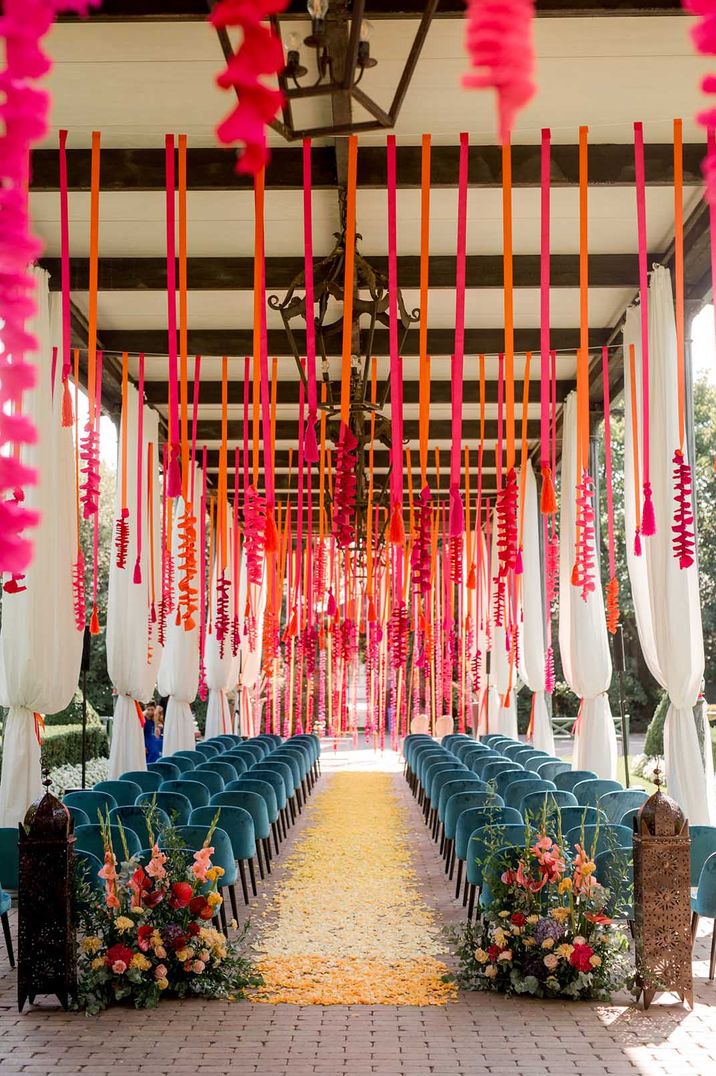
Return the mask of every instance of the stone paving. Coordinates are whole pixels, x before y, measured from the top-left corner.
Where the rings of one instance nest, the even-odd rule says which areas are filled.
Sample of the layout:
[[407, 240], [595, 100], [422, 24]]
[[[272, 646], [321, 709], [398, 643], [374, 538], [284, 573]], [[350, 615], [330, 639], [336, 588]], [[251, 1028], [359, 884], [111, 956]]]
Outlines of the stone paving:
[[[693, 1013], [664, 996], [647, 1013], [627, 1004], [597, 1005], [504, 998], [496, 995], [465, 994], [448, 1007], [320, 1007], [191, 1001], [162, 1002], [159, 1009], [145, 1013], [117, 1007], [95, 1018], [61, 1012], [50, 999], [18, 1015], [15, 976], [9, 968], [4, 948], [0, 951], [0, 1073], [108, 1076], [118, 1071], [150, 1073], [154, 1076], [224, 1076], [260, 1073], [264, 1076], [429, 1076], [473, 1076], [484, 1073], [506, 1076], [619, 1076], [662, 1073], [716, 1076], [716, 984], [707, 982], [707, 940], [705, 934], [698, 939], [695, 966], [696, 1005]], [[383, 768], [395, 774], [396, 787], [413, 824], [416, 867], [424, 880], [424, 896], [444, 922], [458, 921], [462, 913], [443, 874], [442, 865], [400, 772], [400, 761], [388, 752], [382, 759], [365, 750], [332, 752], [326, 749], [323, 758], [324, 777], [315, 791], [317, 797], [333, 770]], [[252, 913], [255, 922], [267, 913], [272, 888], [267, 886]], [[280, 884], [282, 851], [271, 884]]]

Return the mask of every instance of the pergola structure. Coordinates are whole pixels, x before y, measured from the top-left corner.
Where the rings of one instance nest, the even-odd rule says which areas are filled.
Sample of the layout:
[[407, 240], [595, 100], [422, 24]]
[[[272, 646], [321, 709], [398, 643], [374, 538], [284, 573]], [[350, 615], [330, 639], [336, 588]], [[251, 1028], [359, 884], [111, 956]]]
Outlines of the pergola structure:
[[[220, 355], [230, 355], [229, 446], [241, 445], [243, 356], [251, 352], [253, 319], [253, 195], [250, 182], [233, 172], [233, 153], [217, 146], [214, 130], [228, 103], [213, 81], [222, 64], [222, 41], [206, 21], [207, 5], [198, 0], [153, 3], [109, 0], [85, 22], [68, 16], [52, 33], [54, 131], [33, 156], [31, 205], [36, 228], [45, 241], [52, 288], [60, 288], [59, 179], [56, 128], [68, 128], [73, 321], [76, 346], [86, 344], [91, 129], [102, 131], [98, 332], [105, 355], [103, 397], [110, 414], [119, 411], [120, 352], [130, 352], [130, 376], [136, 376], [138, 351], [146, 354], [146, 397], [167, 420], [166, 263], [164, 241], [164, 136], [168, 129], [188, 135], [188, 352], [202, 354], [198, 442], [208, 446], [211, 472], [217, 470], [220, 439]], [[512, 148], [516, 376], [520, 378], [525, 350], [539, 350], [539, 138], [544, 125], [552, 130], [551, 344], [557, 351], [558, 403], [574, 388], [579, 327], [578, 127], [589, 126], [589, 307], [593, 410], [601, 413], [601, 346], [619, 344], [623, 313], [639, 289], [632, 128], [635, 119], [645, 123], [649, 263], [671, 259], [673, 209], [672, 117], [684, 117], [685, 277], [687, 303], [701, 304], [709, 291], [708, 214], [700, 194], [703, 136], [693, 119], [699, 104], [688, 25], [675, 1], [539, 0], [536, 36], [539, 93], [517, 120]], [[428, 350], [432, 358], [430, 485], [436, 489], [434, 446], [446, 462], [450, 439], [450, 354], [453, 347], [458, 140], [461, 130], [470, 135], [464, 435], [466, 445], [478, 443], [478, 353], [487, 355], [485, 493], [495, 489], [488, 451], [496, 437], [498, 353], [504, 348], [501, 161], [490, 94], [466, 93], [459, 85], [464, 70], [462, 0], [440, 0], [398, 119], [398, 280], [409, 309], [419, 306], [420, 135], [432, 133]], [[271, 131], [272, 158], [266, 174], [266, 282], [268, 294], [282, 295], [303, 264], [301, 147]], [[425, 6], [420, 0], [370, 0], [365, 14], [374, 22], [370, 53], [379, 63], [364, 74], [363, 87], [375, 98], [390, 98]], [[362, 133], [358, 156], [357, 228], [361, 252], [376, 269], [387, 270], [385, 133]], [[314, 140], [314, 258], [329, 254], [340, 226], [339, 204], [345, 181], [345, 138]], [[299, 378], [278, 313], [268, 310], [268, 351], [278, 357], [276, 486], [279, 497], [289, 480], [289, 449], [296, 444]], [[418, 445], [418, 329], [413, 328], [403, 344], [405, 438]], [[350, 103], [339, 95], [302, 102], [304, 124], [329, 123], [350, 113]], [[535, 362], [527, 433], [535, 451], [539, 437], [538, 366]], [[373, 338], [380, 382], [388, 378], [388, 330], [380, 327]], [[303, 36], [309, 31], [304, 4], [293, 1], [283, 22]], [[622, 357], [618, 346], [610, 352], [613, 393], [621, 387]], [[379, 446], [375, 454], [376, 482], [388, 471], [388, 452]], [[338, 389], [340, 339], [328, 374]], [[522, 393], [518, 392], [515, 418], [519, 425]]]

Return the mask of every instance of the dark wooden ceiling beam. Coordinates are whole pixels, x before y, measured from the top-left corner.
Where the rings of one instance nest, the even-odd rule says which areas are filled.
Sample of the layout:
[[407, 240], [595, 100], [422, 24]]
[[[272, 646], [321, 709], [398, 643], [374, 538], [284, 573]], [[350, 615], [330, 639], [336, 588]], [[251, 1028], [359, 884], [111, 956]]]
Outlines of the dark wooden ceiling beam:
[[[376, 448], [374, 452], [374, 466], [377, 471], [384, 471], [390, 465], [390, 452], [384, 448]], [[289, 450], [284, 448], [276, 448], [275, 453], [275, 465], [278, 471], [284, 471], [287, 477], [289, 462]], [[218, 468], [219, 462], [219, 449], [213, 448], [207, 450], [207, 466], [209, 470]], [[494, 460], [486, 453], [485, 458], [485, 473], [493, 473], [495, 469]], [[292, 455], [292, 473], [294, 480], [297, 474], [298, 450], [294, 449]], [[432, 474], [436, 473], [433, 451], [430, 451], [428, 473]], [[413, 455], [413, 465], [414, 477], [418, 472], [418, 457], [416, 449]], [[473, 442], [469, 446], [472, 450], [472, 463], [476, 465], [476, 449]], [[441, 468], [441, 475], [447, 476], [449, 472], [449, 461], [445, 460], [446, 466]], [[229, 467], [233, 469], [234, 453], [232, 448], [228, 461]], [[316, 475], [316, 467], [312, 473]]]
[[[188, 348], [190, 353], [206, 356], [240, 356], [251, 354], [253, 350], [253, 332], [249, 329], [190, 329], [188, 335]], [[166, 330], [157, 329], [129, 329], [103, 330], [102, 335], [106, 349], [119, 355], [125, 350], [133, 354], [168, 355]], [[468, 354], [497, 355], [504, 347], [504, 329], [498, 328], [473, 329], [465, 330], [465, 349]], [[454, 332], [449, 329], [428, 330], [428, 351], [433, 356], [451, 355], [454, 345]], [[551, 344], [557, 350], [575, 350], [580, 344], [580, 329], [556, 328], [551, 331]], [[536, 327], [515, 330], [515, 352], [539, 351], [541, 331]], [[268, 331], [268, 351], [270, 355], [282, 355], [287, 353], [286, 333], [281, 329]], [[590, 328], [589, 337], [589, 348], [598, 348], [607, 342], [611, 329], [607, 327]], [[402, 352], [405, 357], [419, 355], [419, 335], [416, 329], [408, 331]], [[389, 353], [388, 330], [375, 331], [373, 354], [383, 356]], [[295, 335], [299, 353], [305, 352], [305, 333], [297, 331]], [[335, 340], [329, 354], [340, 355], [340, 340]], [[365, 340], [365, 334], [361, 333], [362, 347]]]
[[[146, 190], [165, 191], [165, 153], [161, 148], [123, 148], [102, 150], [102, 191]], [[250, 190], [251, 178], [235, 174], [235, 151], [218, 147], [188, 149], [187, 161], [188, 190]], [[589, 186], [632, 186], [634, 182], [634, 153], [631, 144], [593, 143], [589, 148]], [[280, 146], [273, 149], [265, 177], [268, 190], [302, 190], [302, 149]], [[469, 156], [469, 183], [474, 188], [500, 187], [503, 180], [500, 147], [472, 145]], [[513, 187], [538, 187], [540, 182], [540, 145], [514, 145], [512, 149]], [[652, 143], [645, 146], [646, 184], [657, 186], [673, 185], [673, 146], [669, 143]], [[386, 186], [386, 154], [382, 146], [362, 146], [358, 154], [358, 186], [383, 190]], [[433, 188], [453, 188], [457, 186], [459, 145], [434, 145], [431, 157], [431, 182]], [[552, 188], [577, 186], [579, 177], [578, 148], [576, 144], [552, 145]], [[59, 165], [57, 149], [41, 149], [33, 151], [31, 191], [59, 191]], [[400, 189], [419, 189], [421, 184], [421, 146], [399, 146], [397, 152], [397, 179]], [[313, 189], [335, 189], [338, 182], [333, 148], [315, 146], [312, 159]], [[86, 191], [90, 190], [90, 149], [68, 150], [68, 181], [70, 190]], [[687, 186], [702, 186], [701, 163], [706, 149], [702, 143], [689, 143], [684, 146], [684, 181]]]
[[[166, 258], [102, 258], [99, 263], [99, 291], [164, 291], [166, 287]], [[187, 280], [189, 291], [253, 290], [253, 258], [206, 257], [187, 259]], [[627, 253], [592, 254], [589, 259], [589, 287], [639, 287], [638, 255]], [[466, 282], [468, 288], [503, 288], [503, 259], [501, 255], [472, 255], [466, 261]], [[269, 257], [266, 261], [266, 287], [271, 290], [286, 290], [297, 275], [303, 273], [303, 259], [299, 257]], [[579, 255], [555, 254], [551, 258], [551, 288], [577, 288], [579, 284]], [[540, 285], [540, 255], [515, 255], [513, 260], [514, 286], [534, 288]], [[429, 286], [434, 289], [455, 287], [456, 261], [455, 256], [431, 256], [429, 266]], [[401, 288], [418, 288], [420, 284], [420, 257], [402, 255], [398, 260], [398, 280]], [[89, 286], [89, 258], [72, 258], [70, 265], [70, 286], [72, 291], [86, 291]], [[59, 290], [61, 285], [60, 258], [46, 258], [40, 263], [50, 272], [50, 290]], [[387, 257], [363, 255], [375, 269], [388, 274]], [[658, 254], [648, 254], [649, 264], [658, 259]]]
[[[200, 406], [221, 406], [222, 383], [216, 380], [200, 382], [199, 401]], [[298, 380], [291, 381], [279, 380], [277, 384], [277, 404], [282, 405], [299, 405], [300, 384]], [[148, 403], [161, 407], [167, 407], [167, 380], [145, 381], [145, 396]], [[450, 404], [452, 400], [452, 383], [445, 379], [433, 379], [430, 388], [431, 405]], [[475, 376], [477, 372], [476, 366], [471, 370], [467, 369], [464, 380], [466, 404], [475, 404], [479, 398], [479, 388]], [[419, 382], [415, 380], [403, 380], [403, 401], [405, 405], [417, 405], [419, 401]], [[498, 383], [495, 378], [485, 382], [485, 402], [494, 406], [498, 401]], [[561, 404], [573, 386], [573, 381], [559, 379], [556, 383], [557, 402]], [[535, 369], [532, 381], [533, 402], [537, 402], [539, 394], [539, 369]], [[334, 399], [338, 399], [340, 388], [339, 382], [333, 382]], [[193, 381], [188, 386], [189, 400], [193, 400]], [[231, 395], [235, 397], [235, 384], [232, 382]], [[517, 410], [521, 410], [520, 402], [516, 400]]]
[[[172, 21], [201, 22], [207, 19], [207, 0], [104, 0], [99, 10], [90, 12], [90, 22], [109, 22], [120, 21], [155, 22]], [[538, 17], [550, 17], [672, 15], [683, 13], [679, 0], [573, 0], [536, 0], [536, 13]], [[425, 0], [367, 0], [366, 16], [374, 20], [403, 18], [416, 19], [422, 15]], [[436, 18], [463, 19], [465, 12], [465, 0], [440, 0]], [[281, 18], [306, 20], [306, 0], [290, 0], [287, 11]], [[77, 16], [62, 14], [57, 21], [77, 22]]]
[[[221, 442], [221, 421], [198, 419], [197, 442], [202, 445], [210, 441]], [[277, 441], [298, 439], [298, 423], [297, 419], [277, 419], [275, 436]], [[452, 429], [451, 419], [431, 419], [429, 433], [430, 439], [450, 441]], [[479, 440], [480, 423], [478, 418], [464, 418], [463, 423], [463, 436], [466, 442]], [[243, 437], [243, 421], [230, 418], [228, 424], [228, 439], [240, 445]], [[405, 419], [404, 424], [404, 435], [406, 439], [417, 439], [419, 431], [418, 419]], [[485, 423], [485, 440], [495, 440], [498, 433], [498, 424], [496, 419], [488, 419]], [[529, 439], [539, 438], [540, 433], [540, 419], [534, 419], [527, 422], [527, 434]]]

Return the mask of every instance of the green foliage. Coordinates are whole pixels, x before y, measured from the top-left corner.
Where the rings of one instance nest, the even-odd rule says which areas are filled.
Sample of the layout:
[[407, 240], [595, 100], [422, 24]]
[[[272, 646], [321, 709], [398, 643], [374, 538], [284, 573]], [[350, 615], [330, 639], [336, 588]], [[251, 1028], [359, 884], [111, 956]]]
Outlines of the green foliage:
[[[44, 731], [41, 750], [43, 767], [50, 769], [68, 764], [75, 764], [81, 762], [82, 754], [82, 727], [72, 723], [71, 725], [49, 725]], [[87, 758], [107, 757], [109, 753], [107, 734], [101, 724], [87, 724]]]
[[[45, 727], [61, 725], [82, 725], [82, 694], [78, 688], [67, 708], [55, 714], [45, 716]], [[101, 722], [97, 712], [88, 698], [87, 707], [87, 724], [101, 727]]]
[[664, 727], [669, 704], [669, 697], [664, 690], [647, 730], [644, 752], [649, 757], [664, 756]]

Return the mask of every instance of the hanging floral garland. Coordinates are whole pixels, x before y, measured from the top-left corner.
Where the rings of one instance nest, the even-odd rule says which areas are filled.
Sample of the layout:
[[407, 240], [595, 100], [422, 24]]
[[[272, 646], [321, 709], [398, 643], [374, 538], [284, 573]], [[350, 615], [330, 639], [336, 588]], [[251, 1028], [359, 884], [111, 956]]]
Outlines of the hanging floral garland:
[[532, 30], [534, 15], [534, 0], [467, 0], [465, 46], [474, 70], [463, 77], [463, 85], [468, 88], [494, 88], [498, 97], [499, 138], [502, 144], [508, 142], [516, 113], [529, 102], [535, 91], [533, 76], [535, 63]]

